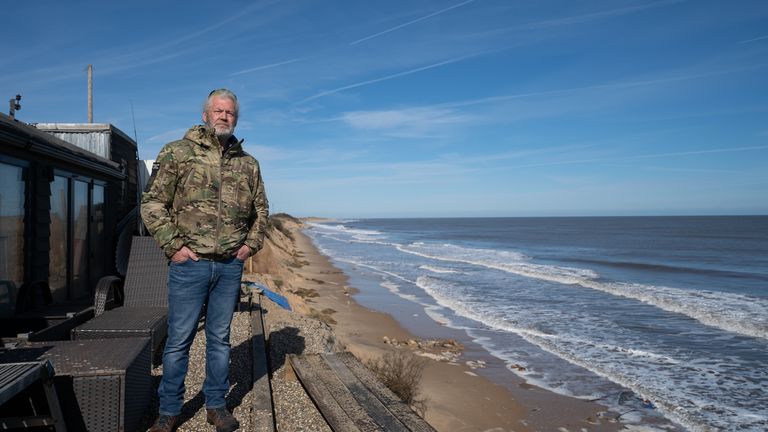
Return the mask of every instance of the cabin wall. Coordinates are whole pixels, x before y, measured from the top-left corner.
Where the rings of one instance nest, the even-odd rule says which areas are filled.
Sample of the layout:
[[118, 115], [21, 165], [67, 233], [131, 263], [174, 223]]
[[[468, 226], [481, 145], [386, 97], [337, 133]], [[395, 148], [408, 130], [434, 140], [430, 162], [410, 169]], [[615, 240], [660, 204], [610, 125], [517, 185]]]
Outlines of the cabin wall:
[[[0, 223], [5, 224], [2, 228], [16, 236], [5, 240], [14, 249], [0, 258], [0, 319], [11, 319], [21, 314], [19, 297], [25, 298], [22, 292], [35, 281], [51, 282], [55, 280], [65, 285], [50, 296], [53, 300], [52, 308], [59, 304], [88, 305], [93, 303], [93, 290], [100, 276], [116, 275], [115, 260], [118, 222], [137, 205], [136, 146], [131, 140], [111, 146], [111, 157], [116, 163], [89, 155], [58, 139], [20, 122], [12, 122], [0, 115], [0, 166], [6, 177], [15, 179], [13, 183], [6, 186], [0, 185]], [[64, 217], [56, 217], [58, 233], [65, 233], [66, 245], [52, 243], [52, 228], [55, 224], [52, 215], [52, 200], [62, 201], [62, 196], [67, 205]], [[23, 216], [19, 208], [19, 171], [23, 179]], [[73, 250], [82, 251], [83, 260], [78, 268], [73, 261]], [[75, 232], [79, 227], [82, 233], [83, 222], [87, 225], [87, 237], [76, 237]], [[4, 275], [13, 275], [13, 281], [4, 280]], [[55, 192], [51, 186], [55, 178], [58, 186]], [[76, 202], [75, 193], [80, 198], [86, 197], [84, 201]], [[19, 242], [20, 225], [23, 232], [23, 240]], [[3, 266], [9, 271], [3, 272]]]

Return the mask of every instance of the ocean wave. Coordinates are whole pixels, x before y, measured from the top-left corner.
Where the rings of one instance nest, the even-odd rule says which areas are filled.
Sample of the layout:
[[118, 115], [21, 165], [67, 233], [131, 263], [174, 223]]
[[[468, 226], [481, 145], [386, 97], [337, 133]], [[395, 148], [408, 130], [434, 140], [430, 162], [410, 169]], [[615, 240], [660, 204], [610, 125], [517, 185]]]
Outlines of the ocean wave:
[[704, 324], [725, 330], [753, 337], [768, 338], [768, 299], [759, 298], [737, 294], [720, 292], [687, 290], [668, 287], [616, 282], [612, 284], [586, 280], [579, 283], [579, 285], [611, 294], [641, 301], [667, 311], [682, 314], [695, 319]]
[[[531, 343], [567, 361], [623, 386], [650, 401], [671, 418], [692, 430], [705, 430], [713, 424], [723, 428], [727, 425], [746, 425], [748, 430], [758, 430], [750, 427], [766, 423], [766, 416], [755, 416], [755, 412], [765, 399], [760, 390], [764, 377], [764, 372], [756, 371], [749, 378], [741, 378], [732, 372], [740, 365], [712, 362], [694, 357], [687, 357], [684, 352], [653, 352], [647, 349], [635, 348], [567, 333], [572, 326], [579, 326], [578, 322], [568, 321], [567, 328], [559, 327], [563, 334], [545, 332], [515, 320], [498, 308], [489, 308], [487, 304], [473, 301], [462, 295], [462, 286], [448, 281], [429, 276], [422, 276], [417, 279], [417, 285], [430, 295], [439, 305], [454, 311], [457, 315], [479, 322], [492, 329], [514, 333]], [[542, 383], [548, 388], [560, 392], [564, 390], [544, 379]], [[686, 383], [685, 386], [669, 386], [670, 382]], [[716, 395], [730, 394], [728, 402]], [[502, 355], [501, 359], [510, 362], [514, 360]], [[528, 380], [530, 377], [509, 369]]]
[[349, 258], [343, 258], [335, 257], [336, 260], [357, 266], [364, 267], [384, 275], [387, 275], [411, 284], [415, 284], [415, 281], [409, 279], [396, 273], [385, 270], [379, 267]]
[[414, 302], [418, 303], [418, 298], [415, 296], [410, 294], [406, 294], [401, 291], [399, 285], [390, 281], [385, 281], [379, 284], [381, 287], [385, 288], [392, 293], [404, 299]]
[[413, 243], [409, 245], [396, 245], [397, 249], [403, 252], [423, 257], [442, 261], [466, 263], [518, 274], [524, 276], [547, 280], [554, 282], [566, 284], [576, 284], [585, 279], [598, 278], [597, 274], [591, 270], [535, 264], [530, 262], [530, 258], [521, 253], [509, 251], [489, 249], [467, 248], [450, 244], [437, 245], [421, 243]]
[[445, 274], [460, 274], [461, 272], [457, 270], [440, 267], [436, 266], [426, 265], [422, 265], [418, 267], [421, 269], [427, 270], [434, 273]]
[[653, 263], [623, 261], [596, 259], [575, 258], [571, 257], [562, 257], [570, 261], [620, 268], [657, 271], [658, 272], [695, 274], [734, 278], [747, 278], [768, 281], [768, 275], [753, 272], [733, 271], [684, 266]]
[[379, 237], [384, 235], [382, 232], [374, 230], [368, 230], [362, 229], [350, 228], [345, 225], [341, 224], [336, 224], [332, 225], [323, 223], [310, 222], [306, 223], [311, 227], [315, 228], [319, 231], [323, 231], [338, 232], [350, 235], [352, 236], [357, 235], [373, 237]]
[[435, 244], [413, 243], [397, 248], [403, 252], [441, 261], [465, 263], [498, 270], [526, 277], [569, 285], [576, 285], [610, 294], [640, 301], [670, 312], [679, 313], [695, 319], [704, 324], [753, 337], [768, 338], [768, 299], [723, 292], [697, 291], [676, 288], [630, 283], [598, 281], [599, 275], [592, 270], [531, 263], [529, 257], [517, 252], [489, 249], [467, 248], [449, 244]]

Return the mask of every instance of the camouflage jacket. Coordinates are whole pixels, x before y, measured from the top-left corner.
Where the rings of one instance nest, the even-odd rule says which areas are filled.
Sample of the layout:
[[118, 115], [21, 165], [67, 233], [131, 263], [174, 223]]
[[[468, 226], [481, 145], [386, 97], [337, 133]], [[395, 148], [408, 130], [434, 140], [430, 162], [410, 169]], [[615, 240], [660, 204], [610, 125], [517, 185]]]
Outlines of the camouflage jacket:
[[236, 142], [222, 155], [221, 147], [216, 137], [203, 126], [195, 126], [186, 133], [183, 139], [166, 144], [159, 154], [153, 168], [153, 175], [142, 198], [141, 213], [144, 223], [169, 258], [185, 245], [204, 259], [221, 259], [232, 255], [244, 244], [248, 245], [254, 253], [261, 248], [267, 225], [268, 206], [258, 161], [242, 150], [242, 141]]

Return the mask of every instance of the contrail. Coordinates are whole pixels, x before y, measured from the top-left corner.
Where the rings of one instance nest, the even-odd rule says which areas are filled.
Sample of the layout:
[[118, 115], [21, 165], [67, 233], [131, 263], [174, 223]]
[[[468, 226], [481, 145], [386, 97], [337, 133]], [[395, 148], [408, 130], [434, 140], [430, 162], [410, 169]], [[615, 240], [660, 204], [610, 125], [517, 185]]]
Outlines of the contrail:
[[635, 159], [654, 158], [672, 156], [692, 155], [716, 153], [735, 152], [740, 151], [757, 150], [768, 149], [768, 145], [761, 145], [759, 146], [754, 146], [730, 148], [711, 149], [703, 150], [698, 150], [682, 152], [665, 153], [631, 156], [625, 158], [629, 159]]
[[759, 146], [754, 146], [731, 148], [708, 149], [702, 150], [697, 150], [682, 152], [678, 152], [651, 154], [630, 156], [623, 156], [611, 158], [603, 158], [581, 159], [565, 161], [559, 161], [535, 163], [514, 166], [513, 168], [524, 168], [563, 165], [572, 165], [586, 163], [598, 163], [613, 162], [625, 160], [661, 158], [671, 156], [681, 156], [716, 153], [738, 152], [743, 151], [768, 149], [768, 145], [763, 145]]
[[297, 104], [302, 104], [315, 99], [342, 91], [392, 79], [412, 74], [441, 66], [458, 62], [475, 55], [468, 55], [440, 62], [406, 71], [378, 78], [357, 83], [321, 92], [306, 98], [298, 102]]
[[768, 35], [764, 35], [766, 36], [762, 36], [751, 39], [740, 41], [739, 44], [742, 44], [749, 43], [761, 40], [768, 39]]
[[307, 57], [301, 57], [276, 63], [255, 67], [232, 73], [231, 76], [234, 76], [248, 73], [261, 70], [272, 68], [292, 63], [297, 62], [306, 58]]
[[399, 29], [418, 22], [427, 19], [473, 2], [476, 0], [468, 0], [463, 2], [430, 14], [399, 25], [391, 28], [369, 36], [363, 38], [350, 43], [349, 45], [355, 45], [382, 35]]

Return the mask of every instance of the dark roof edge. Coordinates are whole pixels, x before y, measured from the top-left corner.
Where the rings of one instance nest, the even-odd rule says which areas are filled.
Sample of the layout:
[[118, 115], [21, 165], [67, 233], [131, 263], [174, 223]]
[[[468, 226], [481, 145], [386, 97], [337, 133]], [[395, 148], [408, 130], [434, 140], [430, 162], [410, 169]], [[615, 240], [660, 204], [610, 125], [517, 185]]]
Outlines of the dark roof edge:
[[119, 136], [133, 146], [137, 148], [137, 142], [120, 129], [109, 123], [34, 123], [31, 125], [38, 129], [53, 132], [65, 132], [82, 133], [106, 131]]
[[90, 152], [60, 139], [50, 134], [37, 129], [27, 124], [14, 119], [0, 112], [0, 139], [7, 142], [11, 145], [29, 151], [42, 154], [93, 170], [106, 175], [120, 179], [124, 179], [126, 175], [122, 172], [119, 164]]

